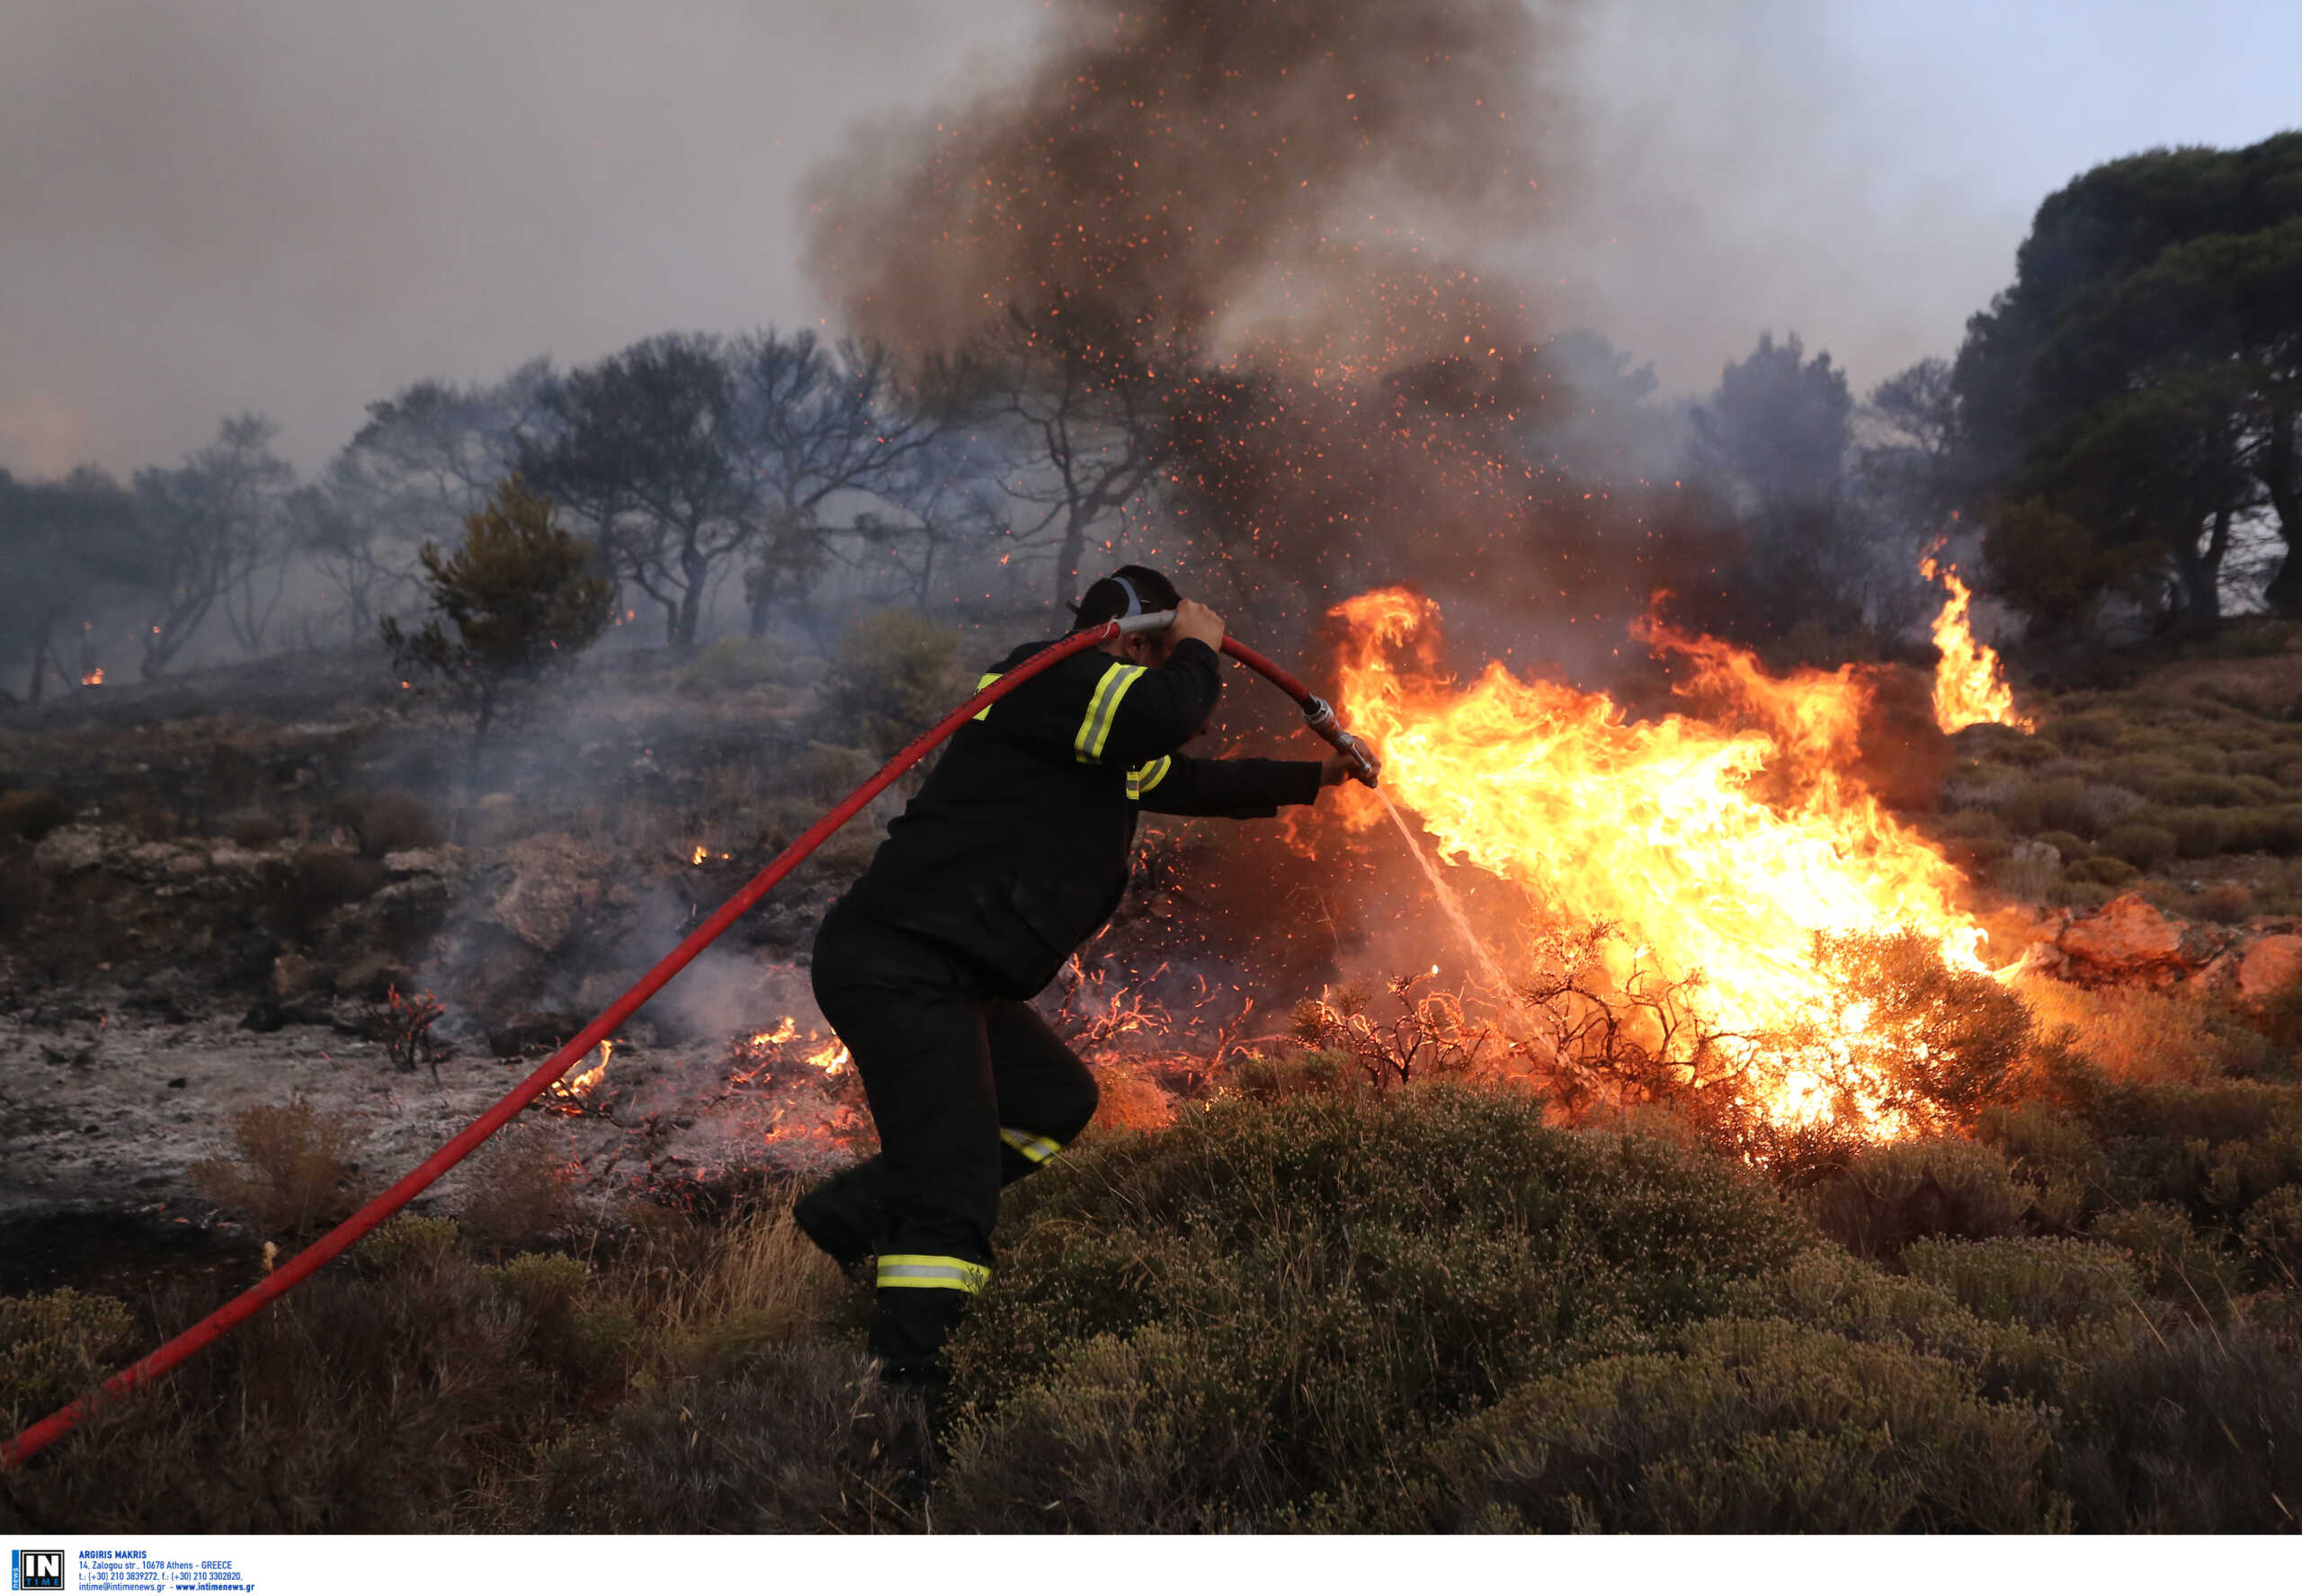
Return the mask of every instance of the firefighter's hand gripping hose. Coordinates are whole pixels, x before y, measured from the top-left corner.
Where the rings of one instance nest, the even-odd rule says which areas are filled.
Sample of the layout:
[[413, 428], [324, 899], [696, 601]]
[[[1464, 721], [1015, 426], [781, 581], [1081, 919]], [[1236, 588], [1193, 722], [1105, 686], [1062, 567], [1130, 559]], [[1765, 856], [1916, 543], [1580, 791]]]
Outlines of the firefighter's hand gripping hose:
[[[81, 1398], [23, 1430], [0, 1449], [0, 1467], [19, 1466], [72, 1430], [101, 1398], [120, 1396], [157, 1378], [335, 1259], [468, 1155], [617, 1029], [851, 818], [979, 711], [1062, 659], [1124, 634], [1160, 629], [1173, 622], [1173, 612], [1164, 611], [1113, 620], [1066, 637], [986, 687], [916, 739], [819, 819], [616, 1001], [486, 1112], [381, 1194], [256, 1285], [103, 1383], [99, 1393]], [[1221, 650], [1259, 673], [1296, 700], [1312, 729], [1351, 760], [1356, 778], [1371, 788], [1380, 765], [1366, 745], [1339, 726], [1332, 708], [1269, 658], [1226, 636]]]

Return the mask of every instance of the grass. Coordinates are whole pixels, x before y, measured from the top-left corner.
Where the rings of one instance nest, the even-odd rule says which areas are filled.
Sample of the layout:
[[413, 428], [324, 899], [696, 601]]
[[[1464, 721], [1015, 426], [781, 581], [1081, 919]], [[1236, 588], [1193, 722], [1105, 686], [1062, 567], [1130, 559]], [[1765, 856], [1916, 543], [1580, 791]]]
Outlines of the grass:
[[[1655, 1112], [1653, 1133], [1569, 1129], [1539, 1100], [1437, 1082], [1379, 1090], [1347, 1061], [1254, 1072], [1256, 1090], [1187, 1108], [1165, 1128], [1099, 1133], [1008, 1199], [996, 1271], [954, 1346], [953, 1413], [939, 1444], [874, 1382], [859, 1350], [869, 1294], [812, 1252], [774, 1193], [714, 1223], [637, 1208], [611, 1229], [522, 1253], [456, 1220], [405, 1215], [254, 1322], [0, 1483], [0, 1517], [12, 1526], [118, 1531], [854, 1531], [2275, 1529], [2302, 1488], [2302, 1085], [2230, 1075], [2211, 1053], [2182, 1076], [2115, 1074], [2074, 1050], [2067, 1032], [2036, 1041], [1968, 1137], [1878, 1146], [1777, 1182]], [[209, 1307], [217, 1288], [128, 1304], [61, 1292], [0, 1303], [0, 1401], [16, 1424]]]

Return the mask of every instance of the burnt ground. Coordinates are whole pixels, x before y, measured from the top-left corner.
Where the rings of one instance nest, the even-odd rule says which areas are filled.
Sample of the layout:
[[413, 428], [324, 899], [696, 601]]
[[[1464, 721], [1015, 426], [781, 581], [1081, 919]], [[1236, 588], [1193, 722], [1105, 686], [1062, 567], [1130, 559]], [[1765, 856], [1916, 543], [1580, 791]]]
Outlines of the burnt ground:
[[[189, 1234], [236, 1258], [252, 1244], [204, 1198], [192, 1166], [231, 1155], [236, 1113], [299, 1100], [352, 1128], [358, 1178], [377, 1188], [415, 1164], [526, 1075], [878, 761], [815, 710], [804, 668], [728, 682], [640, 655], [592, 663], [486, 751], [476, 793], [463, 785], [469, 739], [444, 709], [375, 684], [374, 660], [359, 655], [279, 662], [0, 712], [0, 1249], [32, 1274], [109, 1266], [76, 1256], [178, 1257]], [[528, 1109], [515, 1128], [548, 1154], [583, 1207], [822, 1170], [848, 1157], [869, 1126], [856, 1083], [805, 1062], [828, 1035], [807, 994], [806, 952], [823, 910], [870, 854], [885, 814], [861, 816], [627, 1025], [594, 1091]], [[1140, 944], [1150, 980], [1100, 982], [1048, 998], [1093, 1057], [1114, 1058], [1149, 1005], [1173, 1007], [1202, 1056], [1240, 1019], [1201, 928], [1192, 958], [1176, 956], [1180, 851], [1149, 862], [1102, 955]], [[1150, 1056], [1111, 1074], [1111, 1114], [1133, 1125], [1162, 1120], [1169, 1088], [1203, 1085]], [[436, 1061], [405, 1069], [389, 1054], [393, 998], [429, 993], [442, 1004]], [[1265, 913], [1255, 882], [1226, 878], [1205, 909], [1219, 921]], [[484, 1169], [486, 1149], [417, 1200], [419, 1209], [454, 1212]], [[790, 1020], [789, 1042], [752, 1044]]]

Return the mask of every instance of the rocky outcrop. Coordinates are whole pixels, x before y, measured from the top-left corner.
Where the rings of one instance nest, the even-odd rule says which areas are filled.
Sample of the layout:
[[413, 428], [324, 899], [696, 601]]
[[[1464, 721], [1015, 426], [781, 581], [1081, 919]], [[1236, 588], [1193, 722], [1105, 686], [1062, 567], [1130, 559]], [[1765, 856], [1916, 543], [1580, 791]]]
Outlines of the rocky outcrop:
[[2141, 985], [2182, 988], [2194, 994], [2258, 1002], [2302, 976], [2302, 930], [2290, 921], [2257, 920], [2241, 927], [2212, 924], [2169, 914], [2137, 894], [2126, 894], [2088, 914], [2040, 923], [2027, 965], [2077, 985]]

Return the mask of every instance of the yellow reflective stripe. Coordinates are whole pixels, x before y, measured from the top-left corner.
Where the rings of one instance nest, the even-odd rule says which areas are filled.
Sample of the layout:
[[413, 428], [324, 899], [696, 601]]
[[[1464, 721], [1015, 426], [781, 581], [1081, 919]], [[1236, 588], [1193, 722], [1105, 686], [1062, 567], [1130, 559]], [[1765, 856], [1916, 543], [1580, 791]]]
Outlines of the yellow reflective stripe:
[[1169, 772], [1172, 766], [1172, 756], [1163, 756], [1159, 759], [1129, 771], [1127, 784], [1127, 796], [1131, 800], [1139, 800], [1143, 794], [1155, 789]]
[[1061, 1150], [1061, 1144], [1049, 1138], [1003, 1127], [1000, 1131], [1001, 1140], [1034, 1164], [1044, 1164]]
[[990, 1271], [986, 1266], [955, 1257], [927, 1255], [888, 1255], [879, 1258], [876, 1284], [879, 1288], [955, 1288], [970, 1294], [979, 1291], [988, 1279]]
[[[986, 673], [979, 679], [975, 691], [978, 693], [1000, 679], [1003, 673], [993, 672]], [[977, 721], [985, 721], [993, 706], [987, 705], [978, 712], [971, 718]]]
[[1075, 741], [1075, 754], [1081, 763], [1093, 763], [1101, 760], [1120, 702], [1129, 687], [1145, 673], [1146, 667], [1115, 664], [1107, 669], [1095, 689]]

